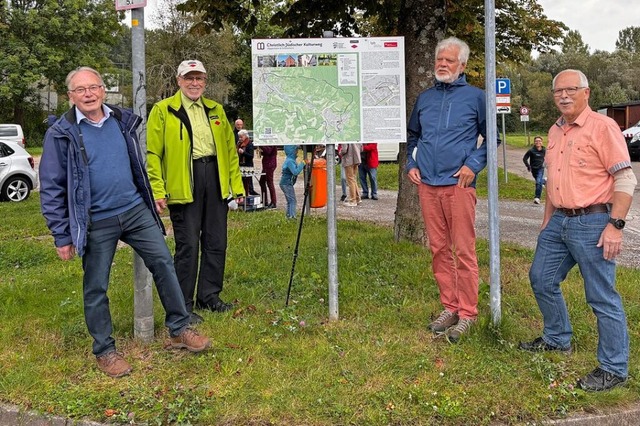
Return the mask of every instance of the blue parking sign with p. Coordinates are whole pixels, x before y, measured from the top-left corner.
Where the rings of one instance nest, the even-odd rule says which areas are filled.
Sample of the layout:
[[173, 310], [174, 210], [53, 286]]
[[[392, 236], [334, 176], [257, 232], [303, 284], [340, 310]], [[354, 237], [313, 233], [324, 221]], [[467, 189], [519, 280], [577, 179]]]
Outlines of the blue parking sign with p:
[[501, 95], [506, 95], [510, 94], [510, 79], [496, 79], [496, 94]]

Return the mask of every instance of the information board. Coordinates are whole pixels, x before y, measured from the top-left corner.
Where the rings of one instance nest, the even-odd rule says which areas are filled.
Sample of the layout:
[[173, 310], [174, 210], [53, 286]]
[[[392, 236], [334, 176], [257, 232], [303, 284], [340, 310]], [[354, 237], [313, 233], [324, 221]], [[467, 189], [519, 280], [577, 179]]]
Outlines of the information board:
[[371, 38], [269, 39], [252, 39], [253, 131], [255, 145], [313, 144], [370, 142], [385, 143], [406, 142], [406, 121], [404, 43], [404, 37], [375, 37]]

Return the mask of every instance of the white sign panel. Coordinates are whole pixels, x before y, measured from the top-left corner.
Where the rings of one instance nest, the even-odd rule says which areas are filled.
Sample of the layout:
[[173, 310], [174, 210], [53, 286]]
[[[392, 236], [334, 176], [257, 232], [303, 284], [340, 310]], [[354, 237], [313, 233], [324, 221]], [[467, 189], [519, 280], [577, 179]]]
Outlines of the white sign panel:
[[372, 38], [268, 39], [252, 39], [253, 125], [255, 145], [313, 144], [371, 142], [384, 143], [406, 142], [406, 119], [404, 53], [404, 37], [376, 37]]
[[127, 10], [137, 8], [142, 8], [146, 6], [147, 4], [147, 0], [116, 0], [115, 3], [116, 10]]
[[506, 114], [510, 114], [511, 112], [511, 107], [509, 106], [497, 106], [497, 113]]
[[530, 121], [529, 119], [529, 115], [521, 115], [520, 118], [521, 122], [526, 122]]
[[502, 96], [498, 95], [496, 98], [496, 102], [498, 105], [502, 105], [502, 104], [506, 105], [510, 105], [510, 96]]

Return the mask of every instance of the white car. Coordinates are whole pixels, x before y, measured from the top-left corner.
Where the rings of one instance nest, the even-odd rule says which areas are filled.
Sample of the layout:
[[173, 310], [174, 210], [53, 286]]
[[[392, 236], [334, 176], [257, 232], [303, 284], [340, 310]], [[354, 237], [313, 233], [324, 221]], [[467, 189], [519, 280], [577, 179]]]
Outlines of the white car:
[[26, 143], [24, 136], [23, 130], [21, 126], [17, 124], [0, 124], [0, 141], [4, 142], [6, 141], [15, 143], [24, 148]]
[[640, 133], [640, 121], [622, 132], [628, 143], [632, 137], [635, 135], [639, 133]]
[[25, 200], [29, 197], [31, 191], [37, 187], [37, 174], [35, 170], [35, 165], [33, 157], [23, 148], [16, 143], [10, 142], [0, 141], [0, 200], [6, 200], [14, 202], [19, 202]]

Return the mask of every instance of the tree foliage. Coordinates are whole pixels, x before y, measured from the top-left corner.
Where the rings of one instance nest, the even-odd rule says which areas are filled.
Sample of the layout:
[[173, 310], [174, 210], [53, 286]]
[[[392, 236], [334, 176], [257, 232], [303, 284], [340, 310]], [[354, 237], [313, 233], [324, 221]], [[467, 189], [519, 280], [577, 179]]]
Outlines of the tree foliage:
[[616, 42], [616, 49], [624, 50], [631, 53], [640, 53], [640, 27], [635, 27], [634, 26], [625, 28], [619, 32], [618, 39]]
[[104, 68], [111, 64], [108, 55], [121, 30], [117, 13], [112, 0], [31, 0], [13, 0], [1, 8], [0, 28], [0, 104], [9, 106], [9, 110], [0, 111], [1, 114], [11, 121], [23, 124], [26, 103], [37, 102], [38, 90], [50, 83], [58, 92], [65, 92], [64, 78], [69, 71], [82, 65]]
[[236, 67], [240, 59], [237, 53], [236, 38], [230, 26], [224, 26], [215, 32], [205, 32], [194, 29], [200, 21], [200, 16], [189, 12], [178, 11], [179, 0], [166, 0], [161, 2], [153, 19], [158, 28], [146, 31], [147, 96], [151, 103], [173, 95], [178, 89], [176, 78], [176, 71], [180, 62], [189, 59], [201, 60], [208, 71], [208, 80], [205, 96], [225, 104], [232, 89], [228, 76]]

